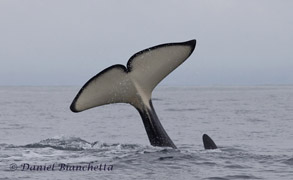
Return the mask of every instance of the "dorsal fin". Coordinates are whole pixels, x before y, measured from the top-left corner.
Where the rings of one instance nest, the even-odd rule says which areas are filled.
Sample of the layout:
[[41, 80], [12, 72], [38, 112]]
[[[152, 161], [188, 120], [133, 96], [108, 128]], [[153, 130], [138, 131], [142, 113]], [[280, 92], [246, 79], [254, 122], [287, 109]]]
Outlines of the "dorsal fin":
[[207, 149], [217, 149], [217, 147], [213, 140], [206, 134], [204, 134], [202, 138], [203, 140], [204, 148]]

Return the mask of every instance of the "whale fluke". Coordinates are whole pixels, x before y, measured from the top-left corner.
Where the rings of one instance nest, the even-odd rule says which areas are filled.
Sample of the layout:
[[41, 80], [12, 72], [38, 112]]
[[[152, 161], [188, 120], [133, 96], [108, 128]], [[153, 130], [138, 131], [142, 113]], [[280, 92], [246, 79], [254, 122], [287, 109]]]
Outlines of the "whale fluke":
[[207, 149], [217, 149], [217, 147], [213, 140], [206, 134], [204, 134], [202, 138], [203, 140], [204, 148]]
[[118, 64], [107, 68], [92, 78], [83, 86], [74, 99], [70, 107], [73, 112], [80, 112], [95, 107], [108, 104], [117, 103], [128, 103], [135, 107], [139, 112], [143, 121], [151, 145], [156, 146], [165, 146], [177, 148], [167, 134], [160, 122], [156, 114], [152, 104], [151, 97], [152, 92], [159, 82], [186, 60], [192, 53], [196, 44], [196, 40], [192, 40], [186, 42], [162, 44], [141, 51], [133, 55], [129, 60], [126, 67], [122, 65]]

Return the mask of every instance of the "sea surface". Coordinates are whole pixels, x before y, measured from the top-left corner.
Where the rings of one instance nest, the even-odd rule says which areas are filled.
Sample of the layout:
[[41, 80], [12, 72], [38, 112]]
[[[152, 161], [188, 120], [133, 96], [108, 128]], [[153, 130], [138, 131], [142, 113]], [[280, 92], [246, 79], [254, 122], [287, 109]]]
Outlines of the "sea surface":
[[[74, 113], [70, 111], [69, 107], [80, 87], [0, 87], [0, 179], [27, 179], [31, 180], [46, 179], [120, 179], [124, 180], [135, 179], [203, 179], [212, 180], [241, 179], [289, 180], [293, 178], [293, 86], [210, 87], [166, 87], [162, 86], [156, 88], [153, 93], [153, 105], [161, 122], [178, 149], [155, 147], [150, 146], [141, 118], [135, 108], [127, 104], [113, 104], [99, 107], [79, 113]], [[202, 134], [208, 134], [220, 148], [215, 150], [204, 150], [202, 139]]]

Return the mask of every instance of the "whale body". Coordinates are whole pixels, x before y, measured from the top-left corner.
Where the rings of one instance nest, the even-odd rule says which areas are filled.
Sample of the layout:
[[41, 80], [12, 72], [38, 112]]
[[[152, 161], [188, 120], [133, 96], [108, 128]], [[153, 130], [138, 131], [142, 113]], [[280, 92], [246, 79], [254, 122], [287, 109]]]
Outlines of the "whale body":
[[71, 111], [76, 112], [80, 112], [92, 108], [103, 105], [115, 103], [128, 103], [137, 109], [141, 117], [151, 145], [156, 146], [177, 148], [164, 129], [157, 116], [152, 103], [151, 97], [153, 89], [170, 73], [185, 61], [193, 52], [196, 44], [196, 39], [184, 42], [162, 44], [140, 51], [132, 56], [127, 63], [126, 68], [124, 65], [118, 64], [108, 67], [89, 80], [80, 90], [74, 99], [70, 107]]

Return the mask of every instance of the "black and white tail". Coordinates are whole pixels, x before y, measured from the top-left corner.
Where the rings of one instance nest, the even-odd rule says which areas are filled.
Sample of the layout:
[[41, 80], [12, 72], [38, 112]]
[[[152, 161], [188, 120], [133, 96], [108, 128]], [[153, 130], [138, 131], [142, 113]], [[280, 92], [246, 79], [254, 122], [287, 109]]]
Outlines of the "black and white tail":
[[186, 60], [192, 53], [196, 44], [196, 40], [193, 40], [185, 42], [164, 44], [152, 47], [139, 52], [133, 55], [129, 60], [126, 67], [119, 64], [107, 68], [92, 78], [83, 86], [74, 99], [70, 107], [73, 112], [80, 112], [95, 107], [107, 104], [116, 103], [128, 103], [135, 107], [139, 111], [151, 144], [154, 146], [166, 146], [176, 148], [176, 147], [165, 131], [158, 118], [152, 105], [151, 96], [153, 90], [157, 85], [161, 81], [170, 73]]

